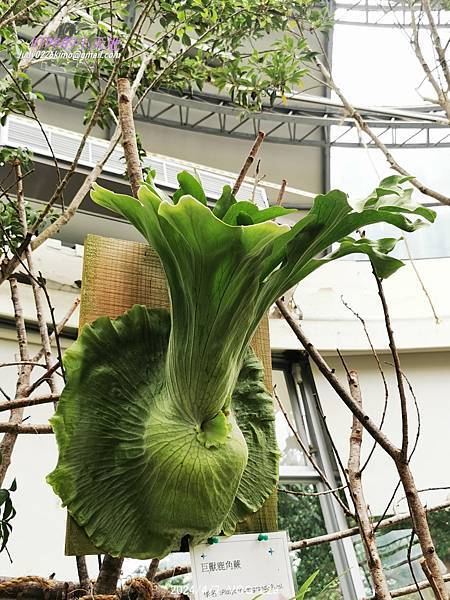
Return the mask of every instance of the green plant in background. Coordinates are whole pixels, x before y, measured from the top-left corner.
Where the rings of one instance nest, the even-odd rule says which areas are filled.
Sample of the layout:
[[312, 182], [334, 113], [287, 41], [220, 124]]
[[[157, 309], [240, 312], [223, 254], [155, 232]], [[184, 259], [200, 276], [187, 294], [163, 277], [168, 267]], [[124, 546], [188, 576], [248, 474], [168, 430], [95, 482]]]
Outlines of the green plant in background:
[[[326, 600], [339, 600], [343, 597], [340, 592], [336, 569], [331, 549], [329, 544], [322, 544], [300, 550], [295, 552], [294, 565], [295, 576], [300, 591], [303, 582], [318, 569], [320, 576], [316, 577], [311, 583], [308, 596], [313, 599], [323, 598], [326, 589]], [[290, 495], [285, 492], [279, 491], [278, 496], [278, 517], [279, 527], [288, 531], [291, 539], [295, 540], [319, 536], [327, 533], [324, 521], [319, 496], [298, 496]], [[293, 491], [310, 493], [317, 491], [312, 484], [290, 484], [282, 487]]]
[[[19, 217], [18, 209], [15, 200], [11, 199], [8, 193], [2, 193], [3, 198], [0, 201], [0, 260], [16, 250], [24, 240], [24, 236], [23, 227]], [[32, 169], [33, 165], [32, 160], [32, 154], [27, 148], [14, 148], [5, 146], [0, 148], [0, 167], [8, 166], [12, 167], [15, 160], [20, 161], [24, 173]], [[30, 229], [38, 218], [39, 210], [35, 210], [28, 202], [24, 204], [28, 229]], [[37, 235], [57, 218], [57, 213], [52, 209], [39, 227], [35, 233]]]
[[[434, 212], [412, 203], [410, 190], [404, 189], [405, 178], [394, 177], [384, 180], [371, 196], [352, 207], [344, 193], [336, 190], [316, 197], [312, 210], [293, 227], [276, 223], [274, 219], [295, 211], [278, 206], [260, 209], [251, 202], [237, 202], [228, 185], [212, 210], [199, 180], [185, 171], [177, 175], [180, 187], [171, 200], [156, 187], [151, 177], [141, 186], [137, 199], [95, 185], [91, 195], [95, 202], [124, 216], [142, 233], [161, 258], [171, 298], [171, 313], [136, 306], [115, 321], [104, 317], [84, 327], [78, 340], [65, 354], [67, 384], [52, 422], [59, 448], [59, 463], [47, 479], [94, 545], [115, 556], [162, 557], [177, 547], [184, 534], [195, 544], [217, 533], [233, 534], [236, 524], [260, 508], [276, 486], [279, 455], [275, 440], [273, 407], [270, 394], [264, 388], [262, 367], [248, 346], [261, 318], [276, 299], [318, 267], [349, 253], [367, 253], [380, 277], [392, 275], [403, 263], [387, 254], [395, 245], [396, 239], [351, 239], [350, 234], [372, 223], [387, 222], [409, 232], [434, 219]], [[335, 251], [327, 251], [334, 243], [340, 243]]]

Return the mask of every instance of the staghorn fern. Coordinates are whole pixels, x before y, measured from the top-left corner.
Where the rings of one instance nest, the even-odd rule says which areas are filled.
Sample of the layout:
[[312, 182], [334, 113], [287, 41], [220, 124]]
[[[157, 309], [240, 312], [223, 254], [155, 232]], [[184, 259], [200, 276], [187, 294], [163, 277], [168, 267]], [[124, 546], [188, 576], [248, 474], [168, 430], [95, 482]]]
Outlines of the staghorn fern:
[[[145, 237], [159, 255], [166, 274], [171, 300], [171, 312], [136, 306], [115, 320], [104, 317], [83, 328], [79, 338], [65, 354], [66, 386], [52, 422], [59, 447], [58, 465], [47, 478], [69, 512], [95, 545], [111, 555], [141, 558], [166, 556], [188, 534], [194, 544], [220, 532], [232, 534], [238, 522], [258, 510], [276, 487], [279, 453], [276, 445], [272, 399], [264, 387], [262, 367], [248, 346], [255, 329], [273, 301], [321, 265], [351, 253], [366, 253], [380, 277], [388, 277], [403, 264], [387, 254], [395, 247], [396, 239], [353, 239], [350, 234], [371, 223], [385, 222], [409, 232], [434, 219], [434, 212], [412, 203], [410, 190], [401, 187], [408, 179], [393, 176], [384, 180], [371, 196], [352, 207], [344, 193], [336, 190], [316, 197], [312, 209], [293, 228], [275, 223], [273, 219], [294, 211], [278, 206], [260, 210], [251, 202], [237, 202], [227, 185], [212, 211], [199, 181], [185, 171], [177, 176], [181, 187], [170, 200], [149, 178], [141, 187], [137, 199], [95, 185], [90, 197], [97, 203], [126, 217]], [[327, 252], [338, 241], [338, 250]]]

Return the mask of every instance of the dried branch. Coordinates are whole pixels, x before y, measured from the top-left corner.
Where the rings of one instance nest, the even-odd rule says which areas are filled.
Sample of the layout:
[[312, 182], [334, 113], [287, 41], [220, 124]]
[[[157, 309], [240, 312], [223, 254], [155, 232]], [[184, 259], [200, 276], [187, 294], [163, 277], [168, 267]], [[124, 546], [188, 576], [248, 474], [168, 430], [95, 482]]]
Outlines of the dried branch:
[[126, 161], [128, 177], [133, 196], [137, 198], [138, 190], [142, 180], [142, 173], [136, 141], [136, 135], [134, 122], [130, 83], [127, 78], [118, 78], [117, 82], [118, 88], [118, 107], [119, 119], [122, 135], [122, 144]]
[[420, 499], [409, 464], [408, 456], [393, 444], [389, 439], [363, 411], [348, 393], [320, 354], [303, 332], [299, 324], [295, 321], [282, 300], [277, 300], [276, 304], [291, 328], [315, 364], [339, 396], [358, 420], [393, 460], [397, 470], [407, 498], [413, 525], [419, 540], [423, 555], [431, 572], [436, 585], [445, 599], [445, 584], [443, 580], [426, 516], [426, 511]]
[[120, 576], [124, 558], [118, 557], [113, 557], [107, 554], [104, 557], [100, 570], [99, 575], [94, 587], [94, 594], [114, 594], [116, 591], [117, 582]]
[[[433, 16], [431, 6], [429, 0], [421, 0], [422, 6], [427, 16], [430, 28], [432, 41], [438, 57], [439, 64], [444, 75], [447, 86], [447, 93], [450, 89], [450, 69], [445, 55], [445, 51], [441, 41], [437, 26]], [[444, 110], [446, 107], [450, 114], [450, 103], [447, 99], [447, 107], [443, 106]]]
[[[356, 535], [360, 533], [359, 527], [353, 527], [347, 529], [315, 537], [292, 542], [289, 547], [291, 551], [327, 543]], [[400, 515], [396, 515], [386, 518], [379, 522], [378, 527], [380, 529], [387, 528], [407, 521], [411, 521], [411, 515], [408, 513]], [[427, 513], [434, 512], [446, 509], [450, 507], [450, 500], [425, 509]]]
[[[13, 306], [20, 357], [22, 361], [28, 361], [28, 343], [23, 310], [20, 301], [16, 278], [11, 278], [10, 282], [11, 298]], [[6, 435], [4, 436], [0, 445], [0, 455], [2, 458], [0, 465], [0, 486], [2, 485], [8, 469], [10, 465], [12, 453], [17, 439], [17, 433], [11, 431], [5, 431]], [[24, 396], [26, 396], [30, 381], [30, 372], [31, 370], [29, 365], [22, 365], [19, 374], [16, 385], [16, 392], [15, 399], [19, 399]], [[23, 414], [23, 408], [17, 407], [11, 411], [8, 425], [13, 428], [17, 426], [21, 422]]]
[[401, 452], [403, 460], [407, 459], [409, 435], [408, 426], [408, 415], [407, 402], [403, 379], [403, 376], [398, 351], [396, 345], [390, 317], [389, 309], [384, 292], [383, 285], [381, 280], [376, 273], [375, 269], [372, 266], [372, 270], [377, 286], [378, 294], [381, 302], [387, 335], [388, 335], [389, 345], [394, 364], [398, 390], [400, 401], [402, 428], [402, 437]]
[[[419, 27], [416, 19], [414, 6], [411, 3], [410, 7], [411, 27], [412, 31], [411, 42], [415, 55], [426, 77], [436, 94], [436, 101], [441, 105], [442, 105], [444, 98], [442, 89], [434, 75], [424, 56], [420, 42], [419, 35]], [[448, 113], [447, 116], [450, 120], [450, 116]]]
[[29, 396], [43, 383], [47, 382], [54, 372], [55, 373], [60, 366], [59, 360], [38, 379], [27, 387], [24, 392], [24, 397]]
[[232, 190], [233, 195], [236, 195], [240, 188], [250, 168], [253, 163], [266, 134], [260, 131], [255, 141], [237, 178]]
[[[391, 597], [395, 598], [404, 596], [415, 593], [418, 589], [421, 590], [426, 589], [430, 587], [429, 581], [423, 581], [418, 583], [416, 587], [416, 584], [407, 586], [391, 591]], [[450, 580], [450, 574], [445, 574], [443, 577], [444, 581], [449, 582]], [[377, 600], [376, 596], [371, 596], [373, 597], [364, 598], [361, 600]]]
[[279, 492], [285, 493], [289, 495], [304, 497], [316, 497], [324, 495], [332, 494], [345, 489], [349, 486], [343, 485], [332, 489], [325, 490], [318, 492], [308, 492], [293, 490], [289, 490], [284, 488], [278, 487], [277, 490]]
[[[50, 403], [54, 403], [58, 401], [60, 396], [57, 394], [48, 394], [50, 395], [39, 396], [33, 397], [35, 398], [26, 397], [9, 401], [7, 402], [0, 403], [0, 412], [6, 411], [13, 410], [17, 408], [29, 407], [44, 404]], [[28, 364], [32, 364], [31, 362]]]
[[[55, 330], [50, 334], [49, 338], [50, 344], [55, 340], [56, 336], [60, 334], [63, 330], [65, 326], [76, 310], [80, 303], [80, 298], [76, 298], [72, 305], [66, 314], [57, 326]], [[32, 358], [33, 362], [37, 362], [41, 359], [44, 354], [44, 350], [45, 349], [41, 348], [36, 355]]]
[[9, 422], [7, 423], [0, 423], [0, 433], [10, 433], [15, 435], [22, 434], [52, 434], [53, 432], [51, 425], [43, 424], [36, 424], [24, 425], [20, 423], [18, 424]]
[[[44, 304], [41, 287], [43, 284], [38, 281], [31, 250], [29, 246], [25, 250], [25, 255], [31, 282], [32, 289], [36, 308], [36, 314], [42, 346], [44, 353], [44, 358], [47, 369], [51, 369], [54, 363], [46, 320], [44, 312]], [[14, 162], [14, 166], [17, 182], [17, 207], [19, 218], [22, 226], [24, 237], [28, 232], [22, 177], [22, 173], [20, 161], [17, 158]], [[50, 375], [48, 382], [52, 395], [58, 392], [54, 375]]]
[[[361, 315], [356, 311], [344, 300], [343, 296], [341, 296], [341, 301], [346, 308], [359, 320], [363, 328], [366, 338], [367, 339], [373, 356], [374, 356], [383, 384], [385, 396], [383, 408], [379, 426], [380, 431], [384, 425], [389, 397], [389, 390], [384, 372], [378, 355], [373, 344], [365, 321]], [[375, 441], [363, 465], [360, 470], [361, 475], [369, 463], [378, 443]]]
[[283, 199], [287, 183], [288, 182], [284, 179], [283, 178], [278, 194], [276, 204], [281, 206], [283, 202]]
[[319, 370], [351, 411], [372, 436], [391, 457], [397, 457], [399, 453], [398, 449], [354, 400], [335, 375], [333, 370], [329, 367], [321, 355], [304, 333], [300, 325], [292, 316], [283, 301], [279, 299], [276, 304], [284, 318], [311, 358]]
[[[339, 98], [348, 116], [354, 120], [358, 128], [365, 133], [371, 139], [373, 143], [384, 155], [391, 168], [404, 176], [411, 177], [411, 174], [396, 161], [390, 151], [381, 140], [369, 126], [360, 114], [348, 100], [342, 91], [336, 83], [330, 72], [317, 56], [313, 59], [316, 66], [321, 73], [327, 86], [333, 90]], [[422, 193], [437, 200], [441, 203], [450, 206], [450, 198], [441, 193], [430, 188], [414, 177], [410, 181]], [[296, 36], [297, 32], [290, 30]]]
[[191, 572], [191, 566], [175, 566], [175, 567], [167, 569], [157, 572], [154, 578], [155, 582], [161, 581], [185, 574]]
[[146, 574], [146, 578], [152, 582], [155, 578], [159, 564], [159, 559], [155, 558], [153, 558], [150, 563]]
[[[360, 467], [360, 462], [363, 428], [357, 418], [353, 415], [352, 427], [350, 439], [350, 448], [348, 466], [349, 489], [353, 500], [367, 561], [377, 600], [390, 600], [391, 596], [377, 547], [373, 528], [369, 515], [363, 491]], [[358, 378], [356, 371], [349, 371], [348, 381], [352, 397], [358, 405], [362, 406], [362, 398]]]

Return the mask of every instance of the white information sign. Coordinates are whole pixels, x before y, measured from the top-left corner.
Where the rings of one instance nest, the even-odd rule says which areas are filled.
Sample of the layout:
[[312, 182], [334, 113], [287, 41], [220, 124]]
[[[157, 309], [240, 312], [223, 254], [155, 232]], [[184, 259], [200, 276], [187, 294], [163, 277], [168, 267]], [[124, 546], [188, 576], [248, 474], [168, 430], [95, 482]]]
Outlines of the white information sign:
[[265, 600], [286, 600], [294, 598], [295, 591], [289, 554], [287, 532], [279, 531], [258, 536], [258, 534], [241, 534], [228, 537], [218, 537], [218, 543], [203, 543], [190, 549], [195, 600], [251, 600], [257, 596], [261, 597]]

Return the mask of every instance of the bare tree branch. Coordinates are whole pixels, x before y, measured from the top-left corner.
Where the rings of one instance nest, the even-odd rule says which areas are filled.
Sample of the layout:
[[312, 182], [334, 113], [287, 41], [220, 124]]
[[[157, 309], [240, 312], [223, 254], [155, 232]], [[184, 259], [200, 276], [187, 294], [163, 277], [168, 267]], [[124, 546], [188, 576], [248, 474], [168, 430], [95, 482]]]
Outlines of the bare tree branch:
[[[450, 89], [450, 69], [445, 55], [445, 51], [442, 44], [436, 23], [433, 16], [431, 6], [429, 0], [421, 0], [422, 6], [427, 16], [429, 24], [434, 47], [438, 56], [439, 64], [444, 75], [447, 86], [447, 93]], [[450, 103], [447, 99], [447, 109], [450, 114]]]
[[28, 407], [44, 404], [57, 402], [59, 399], [59, 394], [49, 394], [51, 395], [39, 396], [32, 398], [26, 397], [15, 400], [12, 400], [8, 402], [0, 403], [0, 412], [12, 410], [17, 408]]
[[122, 136], [122, 144], [126, 161], [128, 177], [133, 196], [137, 198], [138, 191], [142, 178], [142, 173], [136, 141], [136, 135], [134, 123], [132, 101], [130, 83], [127, 78], [118, 78], [117, 82], [118, 90], [118, 105], [119, 119]]
[[304, 333], [298, 322], [292, 316], [283, 301], [280, 299], [276, 301], [276, 305], [296, 336], [302, 344], [317, 367], [340, 397], [351, 411], [379, 444], [392, 457], [397, 457], [400, 451], [387, 437], [354, 400], [335, 375], [333, 371], [327, 364], [323, 358]]
[[13, 423], [9, 422], [10, 423], [0, 423], [0, 433], [10, 433], [14, 435], [25, 434], [52, 434], [53, 432], [51, 425], [43, 424], [38, 424], [26, 425]]
[[[391, 597], [394, 598], [400, 597], [412, 594], [417, 591], [417, 588], [421, 590], [426, 589], [430, 587], [429, 581], [423, 581], [416, 584], [407, 586], [391, 591]], [[449, 582], [450, 580], [450, 573], [443, 576], [444, 581]], [[361, 600], [377, 600], [376, 595], [368, 598], [364, 598]]]
[[[20, 301], [16, 278], [10, 278], [11, 299], [13, 304], [19, 350], [21, 361], [28, 361], [28, 343], [23, 310]], [[13, 431], [7, 431], [0, 444], [0, 455], [2, 458], [0, 465], [0, 486], [2, 485], [11, 462], [11, 458], [18, 434]], [[20, 369], [18, 379], [16, 385], [16, 394], [15, 398], [18, 399], [26, 395], [26, 391], [29, 387], [30, 373], [30, 365], [22, 365]], [[13, 428], [21, 422], [23, 414], [23, 408], [18, 407], [11, 411], [8, 425]]]
[[344, 503], [332, 486], [325, 473], [318, 463], [317, 461], [299, 435], [294, 426], [291, 422], [287, 413], [284, 408], [276, 391], [276, 385], [273, 388], [273, 394], [283, 415], [297, 442], [305, 456], [311, 464], [314, 469], [318, 474], [321, 480], [327, 487], [333, 495], [347, 516], [355, 517], [350, 510]]
[[[353, 501], [365, 552], [368, 566], [377, 600], [390, 600], [391, 596], [377, 547], [373, 528], [369, 515], [363, 491], [360, 467], [360, 460], [363, 431], [362, 425], [355, 416], [353, 416], [348, 465], [349, 488]], [[347, 377], [352, 398], [362, 407], [362, 398], [357, 373], [352, 370]]]
[[[44, 358], [47, 369], [51, 369], [54, 363], [46, 320], [44, 310], [44, 303], [42, 295], [41, 284], [38, 282], [31, 250], [29, 246], [25, 250], [25, 254], [32, 287], [36, 310], [36, 314], [42, 346], [44, 353]], [[16, 158], [14, 165], [17, 181], [17, 206], [19, 217], [23, 230], [24, 237], [28, 232], [27, 220], [26, 215], [21, 166], [20, 161]], [[58, 391], [54, 375], [50, 375], [48, 382], [52, 394], [56, 394]]]
[[264, 132], [260, 131], [249, 153], [232, 189], [232, 194], [236, 195], [240, 188], [250, 168], [253, 163], [265, 136]]

